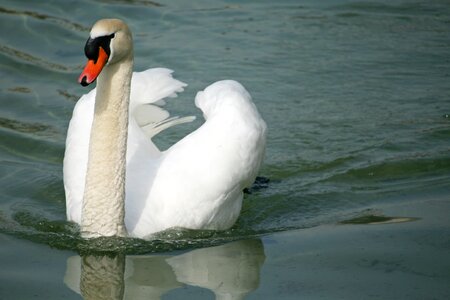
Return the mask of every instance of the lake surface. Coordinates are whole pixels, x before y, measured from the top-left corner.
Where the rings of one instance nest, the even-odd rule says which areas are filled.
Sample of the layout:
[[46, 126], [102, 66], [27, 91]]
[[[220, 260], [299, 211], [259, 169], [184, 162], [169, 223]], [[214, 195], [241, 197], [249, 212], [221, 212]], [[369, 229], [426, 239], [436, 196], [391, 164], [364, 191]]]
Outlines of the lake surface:
[[[311, 246], [311, 234], [318, 231], [323, 244], [298, 249], [298, 255], [317, 251], [329, 241], [333, 246], [333, 234], [346, 236], [332, 225], [356, 216], [377, 214], [377, 207], [418, 207], [417, 213], [405, 210], [405, 217], [433, 218], [433, 213], [441, 215], [427, 230], [436, 229], [426, 242], [448, 250], [450, 243], [447, 233], [450, 195], [450, 3], [446, 1], [174, 1], [121, 0], [83, 1], [25, 1], [2, 0], [0, 4], [0, 299], [80, 299], [79, 292], [87, 299], [99, 299], [89, 291], [107, 290], [109, 298], [148, 299], [212, 299], [275, 298], [275, 291], [282, 291], [280, 299], [340, 298], [332, 279], [339, 280], [339, 273], [324, 268], [313, 276], [329, 279], [330, 284], [317, 290], [306, 288], [293, 279], [300, 259], [282, 260], [284, 252], [295, 258], [298, 244], [282, 241], [301, 240]], [[166, 148], [202, 124], [202, 116], [194, 105], [195, 93], [215, 81], [230, 78], [240, 81], [250, 92], [269, 129], [266, 158], [260, 173], [262, 178], [245, 198], [241, 216], [233, 229], [223, 232], [169, 231], [153, 241], [129, 240], [106, 240], [90, 243], [80, 240], [76, 226], [66, 222], [62, 167], [66, 131], [76, 100], [90, 89], [76, 83], [85, 60], [83, 49], [91, 26], [96, 20], [105, 17], [121, 18], [127, 22], [134, 34], [136, 70], [163, 66], [174, 70], [176, 78], [189, 84], [184, 92], [167, 104], [173, 115], [197, 115], [195, 123], [166, 130], [156, 141], [161, 148]], [[397, 294], [379, 284], [383, 298], [410, 299], [444, 299], [450, 296], [448, 282], [450, 274], [438, 266], [450, 266], [450, 257], [431, 247], [417, 253], [417, 257], [437, 255], [436, 270], [417, 278], [417, 282], [435, 276], [436, 281], [421, 293]], [[363, 294], [364, 287], [349, 286], [355, 293], [345, 294], [345, 299], [377, 298], [376, 294]], [[424, 199], [440, 199], [439, 209], [413, 204]], [[423, 223], [417, 221], [382, 228], [420, 224], [395, 231], [399, 237]], [[399, 276], [386, 283], [406, 288], [405, 278]], [[275, 283], [274, 271], [283, 279], [289, 273], [293, 278]], [[365, 285], [381, 282], [368, 275]], [[105, 270], [113, 277], [101, 276], [95, 269]], [[397, 248], [412, 246], [405, 239]], [[347, 248], [346, 256], [351, 256], [353, 248]], [[362, 242], [371, 242], [361, 233]], [[387, 260], [387, 264], [396, 267], [395, 262]], [[347, 270], [348, 279], [355, 274]], [[215, 276], [210, 270], [220, 270]]]

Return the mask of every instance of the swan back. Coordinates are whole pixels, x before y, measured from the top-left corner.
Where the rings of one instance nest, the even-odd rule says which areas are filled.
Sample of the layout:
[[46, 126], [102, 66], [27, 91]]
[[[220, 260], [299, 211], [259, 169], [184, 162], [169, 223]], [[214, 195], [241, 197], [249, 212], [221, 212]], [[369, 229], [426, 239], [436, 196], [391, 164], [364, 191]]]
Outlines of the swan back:
[[144, 234], [150, 226], [154, 232], [177, 226], [194, 229], [213, 229], [218, 230], [227, 229], [233, 225], [239, 216], [243, 197], [243, 189], [253, 182], [263, 160], [266, 140], [266, 125], [253, 103], [249, 94], [238, 82], [226, 80], [215, 83], [196, 95], [196, 105], [203, 111], [206, 121], [202, 126], [178, 142], [163, 153], [158, 166], [157, 175], [154, 179], [145, 205], [138, 221], [130, 231], [139, 236]]
[[251, 99], [250, 95], [244, 87], [239, 83], [233, 80], [222, 80], [210, 85], [203, 91], [199, 91], [196, 96], [195, 103], [198, 108], [201, 109], [206, 120], [214, 114], [226, 114], [228, 109], [236, 109], [239, 114], [241, 113], [245, 114], [249, 112], [253, 114], [257, 111]]
[[233, 80], [223, 80], [215, 83], [209, 86], [203, 91], [198, 92], [195, 101], [196, 104], [202, 111], [206, 120], [205, 126], [210, 131], [210, 142], [219, 145], [226, 145], [224, 153], [221, 153], [222, 159], [218, 159], [219, 162], [225, 159], [226, 155], [239, 160], [241, 168], [236, 168], [237, 164], [230, 164], [231, 171], [238, 169], [236, 180], [240, 180], [241, 188], [247, 187], [252, 184], [259, 169], [265, 153], [266, 136], [267, 126], [257, 109], [248, 91], [239, 83]]

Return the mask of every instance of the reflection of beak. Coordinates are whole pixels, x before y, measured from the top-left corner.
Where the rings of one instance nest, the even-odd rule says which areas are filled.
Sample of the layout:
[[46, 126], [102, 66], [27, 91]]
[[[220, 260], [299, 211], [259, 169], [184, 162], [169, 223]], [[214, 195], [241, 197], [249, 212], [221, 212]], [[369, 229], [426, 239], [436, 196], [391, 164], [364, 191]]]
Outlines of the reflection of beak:
[[88, 61], [85, 67], [78, 80], [78, 81], [82, 86], [86, 86], [90, 84], [95, 81], [98, 76], [107, 62], [108, 60], [108, 55], [102, 47], [99, 47], [98, 57], [96, 61], [92, 60], [93, 59], [88, 60]]

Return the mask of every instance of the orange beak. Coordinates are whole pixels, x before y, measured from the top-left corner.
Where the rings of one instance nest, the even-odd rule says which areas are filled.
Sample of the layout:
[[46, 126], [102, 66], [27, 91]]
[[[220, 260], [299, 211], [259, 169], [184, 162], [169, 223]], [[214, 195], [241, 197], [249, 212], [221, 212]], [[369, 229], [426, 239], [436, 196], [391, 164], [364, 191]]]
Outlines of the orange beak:
[[78, 81], [82, 86], [86, 86], [94, 82], [99, 75], [103, 68], [106, 64], [108, 60], [108, 55], [102, 47], [99, 47], [99, 51], [97, 60], [96, 61], [92, 60], [88, 60], [88, 61], [85, 67], [78, 80]]

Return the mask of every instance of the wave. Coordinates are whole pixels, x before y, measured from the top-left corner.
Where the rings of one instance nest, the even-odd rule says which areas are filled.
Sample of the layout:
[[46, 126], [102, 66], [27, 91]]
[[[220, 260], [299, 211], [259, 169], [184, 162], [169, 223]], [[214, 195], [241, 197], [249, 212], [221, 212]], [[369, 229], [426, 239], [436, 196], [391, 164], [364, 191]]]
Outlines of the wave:
[[43, 20], [52, 22], [62, 27], [70, 30], [84, 32], [88, 32], [89, 28], [78, 23], [67, 20], [63, 18], [44, 14], [32, 11], [24, 11], [12, 9], [10, 8], [0, 7], [0, 14], [5, 14], [14, 15], [22, 17], [30, 17], [39, 20]]
[[51, 62], [44, 59], [14, 48], [3, 45], [0, 45], [0, 53], [20, 63], [34, 66], [43, 69], [61, 73], [71, 73], [75, 72], [82, 68], [78, 66], [76, 67], [70, 67], [63, 65]]

